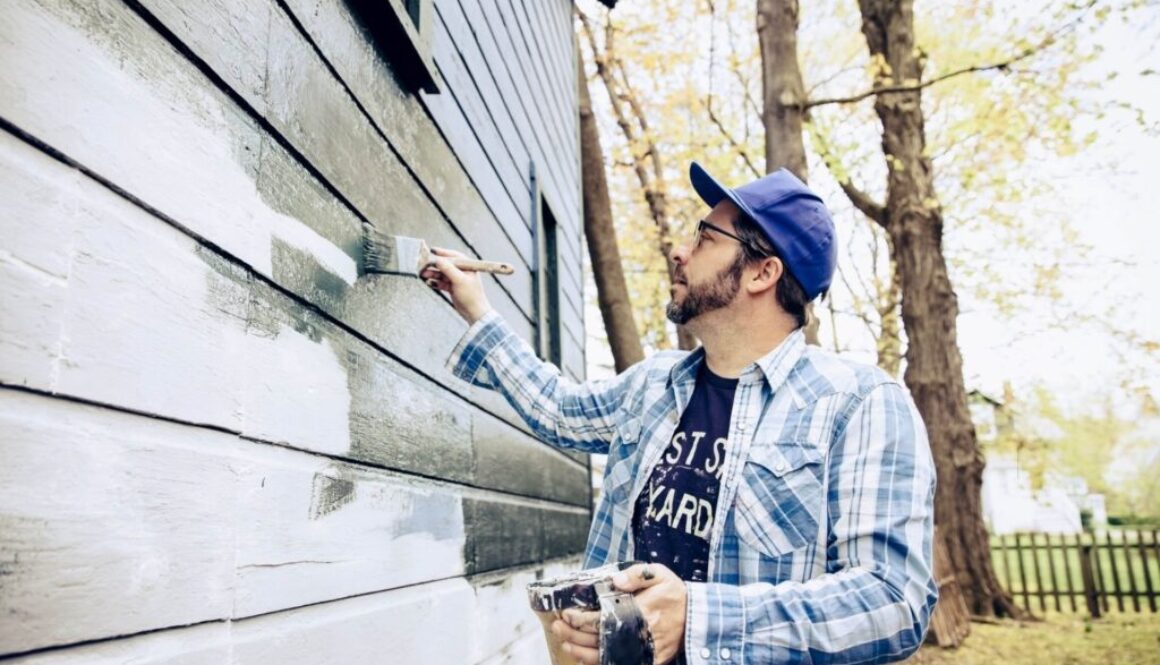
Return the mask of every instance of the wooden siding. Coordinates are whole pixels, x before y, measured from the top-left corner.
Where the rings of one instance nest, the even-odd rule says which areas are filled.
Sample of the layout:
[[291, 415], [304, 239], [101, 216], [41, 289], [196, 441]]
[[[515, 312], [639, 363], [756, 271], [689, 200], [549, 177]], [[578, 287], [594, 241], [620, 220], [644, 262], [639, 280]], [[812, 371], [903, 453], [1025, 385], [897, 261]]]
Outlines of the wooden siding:
[[443, 94], [406, 91], [343, 0], [215, 0], [194, 5], [173, 0], [11, 0], [0, 31], [0, 312], [0, 590], [0, 655], [27, 654], [15, 662], [374, 662], [382, 653], [411, 662], [537, 662], [545, 651], [522, 589], [527, 580], [576, 566], [590, 519], [587, 457], [551, 449], [534, 438], [501, 397], [455, 380], [442, 363], [466, 328], [447, 301], [412, 278], [360, 275], [362, 223], [518, 265], [517, 277], [488, 279], [491, 301], [526, 340], [534, 337], [531, 163], [559, 226], [564, 372], [584, 377], [578, 140], [569, 2], [436, 0], [432, 43]]

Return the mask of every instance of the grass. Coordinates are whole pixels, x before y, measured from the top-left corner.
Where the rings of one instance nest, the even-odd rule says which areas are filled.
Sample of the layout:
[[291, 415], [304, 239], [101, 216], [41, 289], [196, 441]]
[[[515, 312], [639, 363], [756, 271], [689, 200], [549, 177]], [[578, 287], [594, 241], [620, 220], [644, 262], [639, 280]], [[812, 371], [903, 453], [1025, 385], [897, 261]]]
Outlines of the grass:
[[1137, 665], [1160, 664], [1160, 614], [1113, 614], [1095, 621], [1089, 621], [1077, 615], [1050, 613], [1044, 621], [1032, 622], [1004, 621], [997, 625], [972, 623], [970, 635], [958, 649], [942, 649], [932, 645], [925, 646], [906, 663], [926, 665], [1037, 665], [1044, 663], [1067, 665]]

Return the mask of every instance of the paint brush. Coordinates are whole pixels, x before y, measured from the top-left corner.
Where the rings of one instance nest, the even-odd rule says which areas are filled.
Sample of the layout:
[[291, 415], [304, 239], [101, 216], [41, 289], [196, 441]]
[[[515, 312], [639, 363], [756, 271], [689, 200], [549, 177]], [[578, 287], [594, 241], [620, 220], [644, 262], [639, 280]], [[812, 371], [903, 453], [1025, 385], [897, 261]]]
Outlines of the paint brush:
[[[385, 234], [364, 223], [364, 262], [366, 272], [411, 275], [418, 276], [423, 269], [432, 263], [433, 256], [428, 245], [422, 239]], [[511, 264], [500, 262], [478, 260], [459, 257], [448, 257], [458, 269], [506, 275], [510, 275], [515, 271]]]

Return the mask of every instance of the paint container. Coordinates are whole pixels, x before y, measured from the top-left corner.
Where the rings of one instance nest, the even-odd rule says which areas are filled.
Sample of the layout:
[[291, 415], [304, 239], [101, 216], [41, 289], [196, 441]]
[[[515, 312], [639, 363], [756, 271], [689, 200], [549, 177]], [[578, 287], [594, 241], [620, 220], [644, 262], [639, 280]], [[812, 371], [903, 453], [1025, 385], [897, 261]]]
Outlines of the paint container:
[[563, 643], [551, 630], [552, 623], [567, 609], [578, 609], [584, 611], [601, 611], [601, 623], [599, 632], [600, 662], [604, 664], [627, 663], [652, 665], [653, 649], [651, 636], [631, 594], [617, 591], [612, 586], [612, 576], [638, 562], [621, 562], [550, 579], [536, 581], [527, 585], [530, 605], [542, 624], [549, 651], [552, 665], [578, 665], [578, 661], [562, 650]]

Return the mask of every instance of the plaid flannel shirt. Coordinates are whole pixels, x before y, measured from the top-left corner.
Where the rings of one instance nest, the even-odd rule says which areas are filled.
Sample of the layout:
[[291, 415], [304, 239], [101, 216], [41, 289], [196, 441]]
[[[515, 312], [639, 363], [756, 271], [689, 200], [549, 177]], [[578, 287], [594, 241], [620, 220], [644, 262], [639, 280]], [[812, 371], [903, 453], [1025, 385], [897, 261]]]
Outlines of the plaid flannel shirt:
[[[799, 330], [743, 372], [737, 387], [710, 546], [708, 583], [689, 582], [684, 652], [689, 663], [881, 663], [903, 659], [919, 647], [938, 597], [932, 574], [932, 526], [935, 477], [925, 427], [906, 389], [878, 368], [850, 362], [805, 343]], [[451, 372], [470, 383], [500, 391], [539, 438], [558, 447], [608, 455], [601, 493], [586, 547], [585, 568], [633, 558], [632, 513], [636, 498], [667, 445], [691, 396], [704, 351], [661, 352], [610, 379], [577, 384], [564, 378], [492, 312], [471, 326], [447, 362]]]

